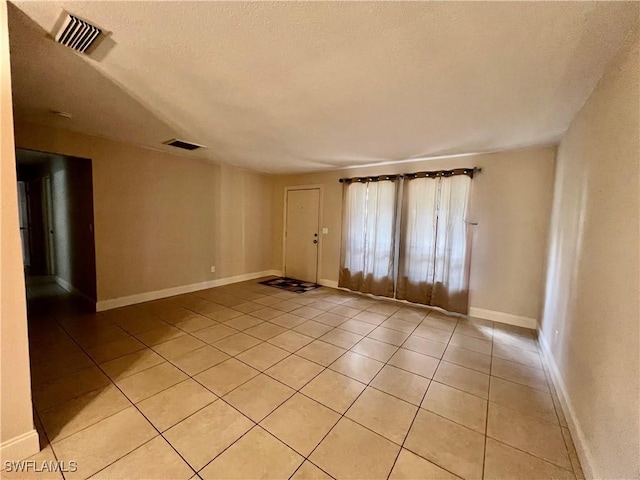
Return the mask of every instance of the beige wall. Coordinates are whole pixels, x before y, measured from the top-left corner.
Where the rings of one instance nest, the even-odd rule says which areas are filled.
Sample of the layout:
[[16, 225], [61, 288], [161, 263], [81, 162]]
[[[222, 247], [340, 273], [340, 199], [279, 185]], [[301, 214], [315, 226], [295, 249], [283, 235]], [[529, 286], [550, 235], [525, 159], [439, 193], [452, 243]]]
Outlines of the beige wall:
[[38, 436], [33, 426], [26, 312], [25, 290], [18, 219], [16, 167], [15, 161], [9, 53], [6, 3], [0, 0], [0, 45], [1, 103], [0, 121], [1, 139], [0, 193], [1, 205], [0, 231], [0, 366], [1, 430], [0, 434], [1, 448], [1, 460], [19, 460], [38, 452]]
[[473, 179], [470, 220], [478, 223], [474, 231], [470, 285], [471, 307], [535, 319], [539, 319], [543, 285], [543, 269], [552, 196], [555, 148], [532, 148], [521, 150], [472, 156], [309, 174], [280, 176], [276, 178], [273, 206], [275, 268], [282, 268], [283, 208], [284, 186], [321, 185], [323, 192], [322, 225], [330, 230], [328, 235], [321, 235], [321, 262], [319, 266], [319, 279], [337, 282], [338, 278], [340, 254], [342, 186], [337, 179], [344, 177], [475, 166], [484, 170]]
[[640, 347], [639, 280], [639, 193], [640, 127], [639, 61], [638, 40], [636, 35], [635, 43], [625, 47], [611, 65], [565, 135], [559, 147], [548, 264], [546, 302], [541, 328], [541, 337], [552, 353], [552, 358], [573, 424], [573, 429], [587, 478], [639, 478], [640, 375], [639, 366]]
[[[106, 300], [267, 270], [271, 267], [271, 217], [263, 213], [271, 211], [272, 189], [271, 177], [238, 169], [72, 132], [28, 123], [16, 122], [16, 144], [20, 147], [92, 159], [94, 196], [97, 285], [98, 302]], [[210, 266], [216, 266], [216, 273], [210, 273]]]

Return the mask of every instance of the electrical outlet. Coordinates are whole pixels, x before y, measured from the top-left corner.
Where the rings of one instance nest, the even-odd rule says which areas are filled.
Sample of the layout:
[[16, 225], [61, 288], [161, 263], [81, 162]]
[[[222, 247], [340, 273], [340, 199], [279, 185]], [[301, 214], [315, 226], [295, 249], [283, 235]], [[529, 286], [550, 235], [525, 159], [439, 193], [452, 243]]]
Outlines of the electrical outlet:
[[212, 272], [210, 273], [215, 273], [216, 269], [216, 267], [215, 266], [211, 266], [210, 271]]

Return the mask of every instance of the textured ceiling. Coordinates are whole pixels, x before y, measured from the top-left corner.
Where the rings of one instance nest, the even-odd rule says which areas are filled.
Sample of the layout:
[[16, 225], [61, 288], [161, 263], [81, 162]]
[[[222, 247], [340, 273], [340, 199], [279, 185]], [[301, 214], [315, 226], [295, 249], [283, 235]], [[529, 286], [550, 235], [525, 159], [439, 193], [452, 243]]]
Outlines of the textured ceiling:
[[[448, 154], [488, 151], [557, 142], [589, 94], [629, 30], [638, 22], [639, 2], [353, 2], [127, 2], [27, 1], [10, 4], [11, 59], [16, 117], [167, 150], [161, 143], [175, 137], [209, 146], [187, 155], [266, 172], [298, 172]], [[64, 9], [113, 33], [91, 59], [56, 43], [48, 36]], [[50, 109], [73, 113], [72, 120], [52, 116]]]

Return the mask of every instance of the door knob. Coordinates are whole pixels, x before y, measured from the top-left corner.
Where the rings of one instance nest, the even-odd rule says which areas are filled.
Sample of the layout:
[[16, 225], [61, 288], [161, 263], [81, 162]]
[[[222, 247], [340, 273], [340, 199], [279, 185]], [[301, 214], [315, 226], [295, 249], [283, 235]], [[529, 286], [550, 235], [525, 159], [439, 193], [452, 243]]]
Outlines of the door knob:
[[316, 240], [315, 238], [313, 241], [314, 244], [317, 244], [318, 242], [317, 238]]

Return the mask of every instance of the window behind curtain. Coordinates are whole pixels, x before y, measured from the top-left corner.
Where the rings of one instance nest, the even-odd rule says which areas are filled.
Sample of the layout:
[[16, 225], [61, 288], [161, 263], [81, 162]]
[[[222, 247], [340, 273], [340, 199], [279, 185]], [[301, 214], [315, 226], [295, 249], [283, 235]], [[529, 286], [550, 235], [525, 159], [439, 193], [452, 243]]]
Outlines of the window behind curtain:
[[353, 290], [383, 296], [394, 297], [394, 264], [396, 209], [398, 180], [382, 180], [378, 181], [345, 183], [343, 193], [343, 226], [341, 260], [341, 266], [339, 278], [339, 286]]
[[[343, 238], [339, 286], [366, 293], [397, 298], [461, 313], [468, 313], [468, 267], [469, 263], [467, 229], [465, 220], [471, 181], [468, 175], [404, 178], [401, 194], [398, 180], [344, 183]], [[398, 233], [395, 225], [399, 214], [400, 220]], [[402, 207], [397, 211], [399, 200]]]
[[398, 280], [397, 287], [397, 298], [408, 300], [415, 303], [428, 304], [431, 297], [435, 271], [436, 257], [436, 250], [435, 246], [436, 238], [437, 213], [436, 208], [439, 190], [438, 179], [430, 178], [419, 178], [405, 181], [403, 193], [403, 200], [400, 236]]
[[446, 177], [405, 179], [402, 224], [400, 236], [398, 285], [396, 298], [423, 304], [437, 306], [453, 312], [468, 313], [468, 244], [467, 225], [465, 221], [471, 178], [465, 174]]

